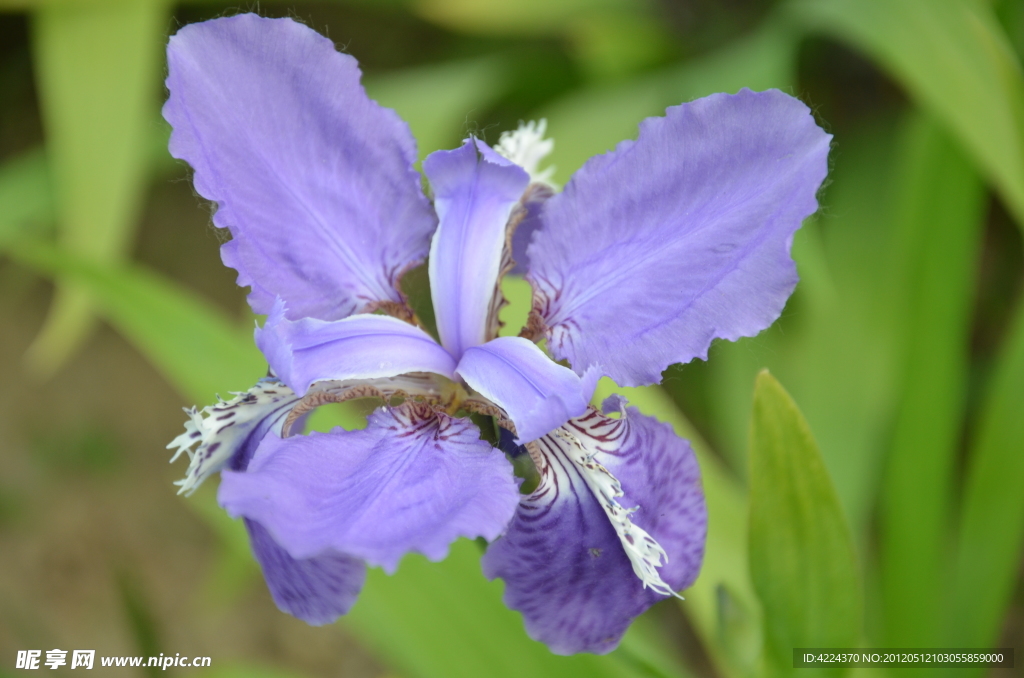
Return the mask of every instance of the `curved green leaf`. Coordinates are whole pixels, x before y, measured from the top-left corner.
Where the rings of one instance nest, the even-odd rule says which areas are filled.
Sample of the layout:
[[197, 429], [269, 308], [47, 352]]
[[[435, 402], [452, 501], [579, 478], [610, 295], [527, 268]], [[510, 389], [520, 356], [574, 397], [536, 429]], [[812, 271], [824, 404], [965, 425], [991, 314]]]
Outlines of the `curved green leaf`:
[[948, 126], [998, 190], [1019, 224], [1024, 229], [1024, 78], [1010, 43], [1000, 28], [989, 3], [960, 0], [793, 0], [790, 5], [793, 17], [808, 28], [833, 34], [863, 51], [892, 73], [921, 105]]
[[907, 328], [903, 360], [904, 384], [883, 486], [881, 522], [882, 570], [886, 645], [894, 647], [933, 647], [941, 644], [940, 628], [943, 597], [935, 594], [945, 587], [954, 466], [963, 426], [968, 367], [971, 309], [982, 230], [984, 188], [972, 165], [946, 131], [930, 119], [917, 116], [908, 127], [905, 160], [907, 164], [897, 193], [902, 203], [897, 209], [908, 271]]
[[1019, 303], [987, 391], [969, 457], [956, 559], [956, 575], [952, 596], [951, 630], [947, 642], [963, 647], [992, 647], [997, 642], [1001, 624], [1018, 577], [1024, 543], [1024, 305]]
[[861, 595], [852, 540], [839, 501], [810, 430], [795, 403], [778, 382], [765, 370], [758, 375], [755, 388], [749, 461], [750, 495], [750, 566], [754, 587], [763, 605], [769, 656], [775, 668], [790, 667], [794, 647], [856, 648], [861, 632]]

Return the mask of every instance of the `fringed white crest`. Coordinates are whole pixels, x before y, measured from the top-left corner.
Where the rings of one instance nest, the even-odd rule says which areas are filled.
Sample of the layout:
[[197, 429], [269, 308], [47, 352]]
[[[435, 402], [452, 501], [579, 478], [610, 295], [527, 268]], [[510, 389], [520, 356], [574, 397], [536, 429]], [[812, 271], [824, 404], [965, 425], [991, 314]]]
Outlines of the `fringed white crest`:
[[498, 144], [493, 148], [496, 152], [520, 166], [530, 175], [531, 182], [551, 184], [550, 180], [555, 168], [549, 167], [542, 171], [538, 171], [541, 161], [552, 152], [554, 144], [553, 139], [544, 139], [544, 134], [546, 130], [546, 118], [538, 121], [521, 122], [516, 130], [502, 132]]
[[[264, 428], [260, 438], [272, 430], [279, 432], [291, 408], [301, 400], [291, 389], [271, 376], [261, 380], [247, 392], [233, 393], [235, 397], [227, 401], [218, 398], [219, 402], [201, 410], [185, 408], [189, 418], [185, 423], [185, 432], [174, 439], [167, 447], [176, 451], [170, 461], [174, 462], [183, 452], [187, 452], [191, 461], [185, 478], [174, 483], [180, 486], [179, 493], [192, 493], [210, 475], [222, 469], [260, 427]], [[192, 449], [198, 442], [198, 448]]]
[[667, 554], [660, 544], [647, 532], [632, 522], [631, 515], [639, 507], [625, 508], [618, 501], [624, 494], [619, 480], [595, 458], [599, 452], [612, 452], [598, 448], [599, 441], [615, 442], [620, 438], [616, 434], [627, 422], [606, 418], [592, 410], [588, 414], [569, 422], [564, 426], [547, 435], [549, 439], [558, 438], [558, 446], [576, 466], [588, 487], [600, 504], [616, 532], [635, 573], [645, 588], [650, 588], [661, 595], [670, 595], [682, 599], [662, 578], [657, 569], [668, 562]]

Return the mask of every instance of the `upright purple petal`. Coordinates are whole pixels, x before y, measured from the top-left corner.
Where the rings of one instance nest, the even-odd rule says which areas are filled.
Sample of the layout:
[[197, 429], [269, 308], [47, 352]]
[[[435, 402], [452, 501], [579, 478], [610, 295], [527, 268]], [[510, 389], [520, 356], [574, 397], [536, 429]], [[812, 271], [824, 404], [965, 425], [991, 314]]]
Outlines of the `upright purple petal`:
[[668, 365], [705, 356], [713, 338], [736, 339], [757, 334], [777, 319], [798, 279], [789, 252], [794, 232], [817, 207], [815, 195], [826, 174], [830, 135], [819, 129], [805, 104], [777, 90], [755, 93], [745, 89], [736, 95], [717, 94], [667, 110], [665, 117], [645, 119], [636, 142], [623, 142], [611, 153], [590, 159], [572, 178], [565, 190], [543, 205], [542, 222], [528, 249], [535, 315], [547, 326], [548, 347], [557, 359], [568, 359], [579, 374], [596, 363], [621, 386], [655, 383]]
[[245, 522], [254, 554], [262, 569], [269, 590], [279, 609], [313, 625], [329, 624], [348, 612], [354, 603], [365, 581], [366, 565], [362, 560], [341, 554], [328, 552], [306, 559], [294, 559], [274, 540], [263, 526], [246, 518]]
[[391, 377], [412, 372], [430, 372], [452, 377], [456, 363], [449, 353], [424, 331], [413, 325], [389, 316], [362, 314], [335, 321], [326, 321], [309, 318], [293, 321], [287, 319], [284, 308], [278, 302], [262, 328], [256, 330], [256, 342], [276, 374], [298, 394], [304, 394], [313, 382]]
[[494, 539], [502, 532], [514, 512], [519, 497], [511, 466], [503, 454], [479, 438], [479, 431], [469, 420], [452, 418], [410, 401], [398, 408], [377, 410], [365, 430], [280, 438], [271, 435], [264, 442], [246, 473], [224, 472], [218, 499], [232, 516], [243, 516], [264, 525], [277, 543], [296, 559], [310, 558], [331, 551], [355, 557], [393, 573], [403, 555], [414, 550], [435, 561], [445, 557], [450, 543], [459, 537]]
[[[606, 418], [593, 410], [527, 446], [542, 476], [539, 486], [522, 502], [506, 534], [490, 545], [482, 560], [485, 576], [505, 580], [504, 602], [522, 613], [529, 636], [547, 644], [557, 655], [584, 652], [603, 654], [614, 649], [633, 619], [667, 594], [654, 590], [649, 571], [660, 545], [668, 559], [656, 571], [669, 590], [680, 590], [694, 583], [701, 563], [706, 529], [706, 513], [697, 464], [688, 444], [674, 435], [671, 428], [631, 409], [620, 419]], [[645, 588], [640, 576], [643, 572], [652, 588]], [[613, 492], [616, 478], [622, 495]]]
[[368, 99], [360, 83], [360, 72], [354, 57], [338, 53], [331, 41], [291, 19], [268, 19], [246, 14], [186, 26], [170, 39], [168, 54], [170, 96], [162, 112], [174, 129], [170, 144], [171, 155], [187, 161], [195, 170], [194, 187], [204, 197], [217, 203], [214, 224], [231, 230], [233, 239], [221, 248], [225, 263], [239, 271], [238, 284], [252, 288], [248, 299], [255, 313], [268, 314], [277, 296], [287, 301], [289, 318], [340, 319], [380, 302], [402, 302], [396, 286], [400, 273], [424, 258], [436, 222], [412, 165], [416, 158], [415, 144], [407, 125], [393, 112]]
[[430, 247], [429, 275], [438, 331], [442, 344], [458, 359], [466, 349], [486, 342], [489, 314], [498, 278], [509, 218], [529, 182], [529, 175], [521, 168], [500, 156], [482, 142], [470, 138], [460, 149], [435, 152], [425, 159], [423, 166], [434, 193], [434, 203], [440, 222]]
[[600, 375], [597, 371], [590, 371], [582, 379], [570, 370], [552, 361], [534, 343], [519, 337], [500, 337], [485, 344], [467, 349], [456, 371], [472, 388], [505, 411], [515, 426], [517, 440], [522, 443], [536, 439], [586, 411]]

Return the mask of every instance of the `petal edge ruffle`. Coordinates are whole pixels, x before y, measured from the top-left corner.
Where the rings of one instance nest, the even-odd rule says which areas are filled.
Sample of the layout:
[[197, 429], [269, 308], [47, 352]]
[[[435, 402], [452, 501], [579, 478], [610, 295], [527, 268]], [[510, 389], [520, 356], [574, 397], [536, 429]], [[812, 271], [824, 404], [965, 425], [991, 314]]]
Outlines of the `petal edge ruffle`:
[[590, 159], [573, 177], [563, 191], [546, 202], [541, 211], [541, 223], [528, 249], [531, 266], [527, 277], [535, 287], [533, 317], [545, 325], [549, 351], [558, 359], [568, 359], [579, 375], [596, 363], [621, 386], [657, 383], [668, 365], [704, 357], [713, 338], [736, 339], [757, 334], [778, 318], [798, 279], [789, 252], [794, 232], [817, 208], [816, 193], [826, 175], [830, 135], [819, 129], [805, 104], [777, 90], [757, 93], [744, 89], [737, 95], [718, 94], [668, 109], [665, 117], [645, 119], [636, 142], [625, 141], [610, 153]]

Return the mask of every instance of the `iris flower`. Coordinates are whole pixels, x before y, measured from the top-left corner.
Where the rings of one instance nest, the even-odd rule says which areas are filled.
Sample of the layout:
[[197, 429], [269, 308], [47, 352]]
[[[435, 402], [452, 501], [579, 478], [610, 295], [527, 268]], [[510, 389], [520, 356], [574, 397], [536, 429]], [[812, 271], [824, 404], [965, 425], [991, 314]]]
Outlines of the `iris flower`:
[[[218, 500], [232, 516], [243, 518], [270, 591], [279, 608], [313, 624], [330, 623], [354, 604], [369, 565], [393, 572], [406, 552], [441, 560], [458, 537], [487, 539], [483, 574], [504, 580], [506, 605], [521, 612], [528, 633], [557, 653], [609, 652], [641, 611], [693, 583], [702, 563], [707, 520], [698, 466], [688, 443], [663, 424], [611, 396], [599, 411], [590, 405], [597, 379], [606, 375], [623, 387], [657, 383], [667, 366], [705, 357], [713, 339], [753, 336], [777, 319], [798, 279], [789, 253], [794, 232], [817, 207], [816, 192], [826, 174], [829, 139], [801, 102], [779, 91], [715, 95], [673, 108], [641, 124], [638, 138], [589, 160], [559, 193], [536, 170], [550, 146], [537, 126], [525, 125], [492, 148], [476, 137], [454, 150], [434, 152], [422, 164], [433, 200], [424, 195], [410, 129], [396, 114], [366, 97], [356, 60], [299, 22], [246, 14], [183, 27], [169, 42], [166, 117], [173, 127], [170, 153], [192, 165], [196, 192], [217, 205], [213, 224], [232, 233], [222, 252], [255, 313], [268, 316], [255, 338], [270, 366], [269, 376], [233, 399], [190, 413], [185, 432], [168, 446], [192, 458], [182, 492], [221, 470]], [[303, 416], [321, 404], [366, 397], [382, 401], [363, 430], [302, 434]], [[521, 336], [499, 336], [500, 280], [513, 266], [514, 249], [533, 289], [532, 311]], [[422, 327], [400, 288], [401, 275], [427, 260], [437, 337]], [[528, 454], [540, 479], [522, 494], [510, 458]], [[495, 423], [499, 445], [483, 440], [470, 412]]]

